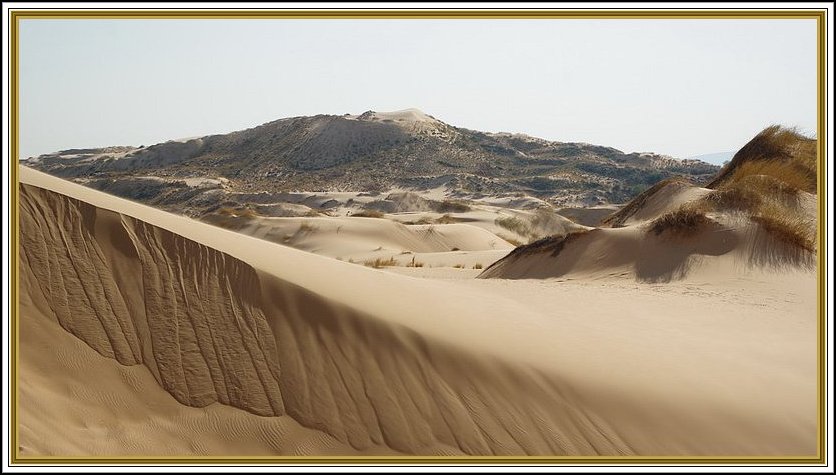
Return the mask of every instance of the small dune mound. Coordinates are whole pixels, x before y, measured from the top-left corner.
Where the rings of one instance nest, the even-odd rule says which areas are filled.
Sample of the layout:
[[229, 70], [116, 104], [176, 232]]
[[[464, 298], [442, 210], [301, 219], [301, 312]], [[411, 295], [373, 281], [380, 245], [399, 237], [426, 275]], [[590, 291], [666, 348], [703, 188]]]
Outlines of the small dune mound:
[[602, 226], [615, 228], [624, 226], [632, 219], [641, 214], [647, 214], [648, 208], [655, 202], [659, 202], [663, 206], [671, 201], [668, 199], [673, 195], [677, 194], [684, 190], [690, 189], [695, 186], [684, 178], [678, 177], [674, 177], [668, 179], [662, 180], [640, 194], [626, 205], [616, 212], [601, 220]]
[[[683, 279], [694, 274], [698, 268], [723, 267], [733, 273], [755, 269], [776, 270], [812, 270], [817, 250], [816, 189], [816, 141], [790, 129], [773, 126], [761, 132], [741, 149], [713, 181], [703, 189], [681, 178], [663, 180], [642, 193], [621, 209], [603, 220], [602, 224], [608, 228], [596, 233], [586, 233], [588, 238], [573, 246], [567, 246], [569, 235], [550, 238], [519, 248], [483, 272], [479, 277], [520, 278], [543, 278], [573, 275], [633, 275], [639, 280], [656, 282]], [[542, 251], [550, 246], [559, 249], [549, 256]]]
[[730, 186], [748, 176], [759, 175], [770, 176], [779, 180], [788, 186], [811, 193], [817, 193], [817, 143], [815, 139], [803, 136], [795, 130], [774, 125], [765, 129], [738, 151], [731, 160], [706, 187], [716, 189]]
[[592, 231], [584, 229], [560, 235], [546, 237], [529, 244], [520, 246], [515, 249], [505, 257], [497, 261], [487, 268], [484, 272], [480, 274], [479, 278], [503, 277], [507, 277], [507, 271], [515, 272], [512, 268], [521, 261], [534, 260], [545, 258], [555, 258], [571, 243]]

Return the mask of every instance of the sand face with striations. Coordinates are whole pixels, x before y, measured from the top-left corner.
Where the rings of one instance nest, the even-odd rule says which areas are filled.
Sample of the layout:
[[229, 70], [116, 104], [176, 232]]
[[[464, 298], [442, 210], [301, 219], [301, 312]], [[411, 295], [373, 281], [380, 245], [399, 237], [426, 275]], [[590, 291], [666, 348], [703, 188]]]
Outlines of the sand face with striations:
[[[810, 455], [816, 452], [816, 326], [815, 273], [807, 266], [738, 269], [723, 265], [710, 280], [707, 266], [663, 286], [622, 279], [596, 268], [550, 280], [441, 280], [400, 275], [319, 256], [145, 207], [20, 167], [20, 455], [297, 455], [301, 454], [578, 455]], [[618, 244], [603, 240], [587, 247], [600, 254]], [[582, 255], [582, 248], [565, 247], [566, 256]], [[503, 265], [510, 274], [529, 262]]]

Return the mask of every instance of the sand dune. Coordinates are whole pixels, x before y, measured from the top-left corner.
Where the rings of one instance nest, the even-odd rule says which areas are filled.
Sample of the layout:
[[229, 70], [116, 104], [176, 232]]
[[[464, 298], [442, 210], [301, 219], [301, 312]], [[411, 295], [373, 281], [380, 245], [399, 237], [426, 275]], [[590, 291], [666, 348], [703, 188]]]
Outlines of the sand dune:
[[[527, 210], [516, 210], [478, 202], [458, 205], [467, 210], [444, 212], [431, 210], [428, 195], [394, 191], [385, 196], [387, 206], [379, 205], [384, 211], [371, 212], [375, 217], [356, 215], [369, 210], [343, 206], [334, 206], [326, 216], [269, 217], [248, 209], [223, 209], [204, 216], [202, 220], [226, 229], [314, 253], [357, 263], [372, 262], [376, 260], [393, 262], [396, 267], [418, 262], [425, 265], [448, 267], [476, 265], [486, 267], [505, 255], [518, 244], [555, 234], [588, 229], [556, 213], [549, 207]], [[319, 193], [308, 197], [319, 201], [347, 202], [347, 193]], [[366, 200], [363, 206], [369, 206], [369, 197], [351, 196], [350, 201], [354, 207]]]
[[483, 278], [529, 279], [534, 278], [598, 278], [610, 276], [631, 277], [642, 282], [667, 282], [679, 280], [722, 280], [743, 275], [756, 276], [778, 272], [798, 273], [815, 276], [815, 254], [784, 243], [772, 236], [757, 225], [741, 221], [734, 226], [707, 227], [687, 240], [668, 236], [657, 236], [641, 227], [602, 229], [552, 238], [535, 247], [519, 248], [503, 260], [498, 261], [479, 276]]
[[[670, 180], [657, 184], [607, 219], [612, 228], [595, 228], [560, 234], [514, 250], [506, 257], [496, 262], [479, 277], [486, 278], [592, 278], [610, 276], [628, 276], [644, 282], [667, 282], [685, 279], [719, 280], [737, 277], [786, 272], [813, 275], [815, 271], [816, 251], [807, 247], [816, 243], [798, 244], [799, 236], [787, 236], [788, 231], [772, 232], [768, 224], [750, 215], [736, 203], [733, 209], [717, 209], [707, 206], [728, 199], [721, 192], [695, 186], [684, 181]], [[815, 195], [799, 191], [783, 204], [791, 214], [800, 235], [816, 235]], [[692, 214], [682, 212], [695, 209]]]
[[392, 220], [380, 218], [352, 217], [273, 218], [251, 217], [241, 217], [216, 221], [220, 226], [251, 236], [286, 245], [313, 253], [346, 259], [365, 255], [377, 251], [387, 254], [408, 251], [414, 253], [437, 253], [455, 250], [470, 251], [509, 251], [514, 246], [482, 228], [463, 223], [447, 224], [417, 225], [407, 226]]
[[[552, 281], [445, 281], [413, 278], [348, 264], [169, 214], [74, 185], [21, 167], [21, 415], [21, 451], [28, 454], [121, 453], [322, 453], [493, 454], [798, 455], [815, 453], [815, 288], [808, 276], [772, 276], [791, 290], [783, 300], [773, 299], [772, 280], [741, 290], [731, 285], [701, 294], [691, 287], [674, 285], [663, 292], [618, 281], [591, 281], [584, 287]], [[456, 227], [469, 238], [477, 236], [470, 227]], [[60, 430], [51, 429], [64, 413]]]

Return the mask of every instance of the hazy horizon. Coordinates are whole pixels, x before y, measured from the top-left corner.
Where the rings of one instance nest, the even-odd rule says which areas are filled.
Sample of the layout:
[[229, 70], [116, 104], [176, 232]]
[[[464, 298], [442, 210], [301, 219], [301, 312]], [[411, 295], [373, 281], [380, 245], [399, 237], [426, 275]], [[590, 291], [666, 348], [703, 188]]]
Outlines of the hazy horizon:
[[563, 142], [586, 142], [632, 152], [654, 152], [684, 158], [736, 150], [767, 125], [780, 123], [814, 136], [816, 120], [816, 28], [814, 20], [22, 20], [20, 32], [20, 159], [64, 149], [123, 145], [148, 145], [178, 138], [227, 133], [286, 117], [417, 108], [454, 126], [490, 132], [520, 133]]

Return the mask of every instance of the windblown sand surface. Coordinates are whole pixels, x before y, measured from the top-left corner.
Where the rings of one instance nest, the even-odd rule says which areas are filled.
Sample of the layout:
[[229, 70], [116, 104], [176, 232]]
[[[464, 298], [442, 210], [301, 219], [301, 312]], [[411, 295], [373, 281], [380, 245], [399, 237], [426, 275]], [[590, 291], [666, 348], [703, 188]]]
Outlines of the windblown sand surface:
[[[816, 450], [816, 278], [809, 265], [780, 257], [770, 243], [759, 245], [773, 260], [752, 266], [745, 263], [745, 245], [722, 253], [723, 238], [702, 245], [715, 255], [694, 262], [663, 264], [687, 250], [660, 242], [637, 251], [631, 228], [590, 231], [606, 239], [575, 240], [562, 249], [577, 265], [547, 273], [527, 258], [507, 261], [498, 271], [524, 280], [452, 278], [436, 269], [402, 269], [386, 272], [340, 261], [151, 209], [21, 167], [20, 208], [20, 455], [292, 454], [813, 455]], [[438, 247], [466, 239], [475, 252], [491, 252], [478, 228], [470, 225], [461, 237], [451, 230]], [[650, 258], [657, 248], [661, 279], [642, 278], [640, 260]], [[757, 235], [742, 234], [734, 243], [762, 242]], [[552, 278], [534, 281], [521, 268]], [[363, 233], [359, 220], [351, 239]]]

